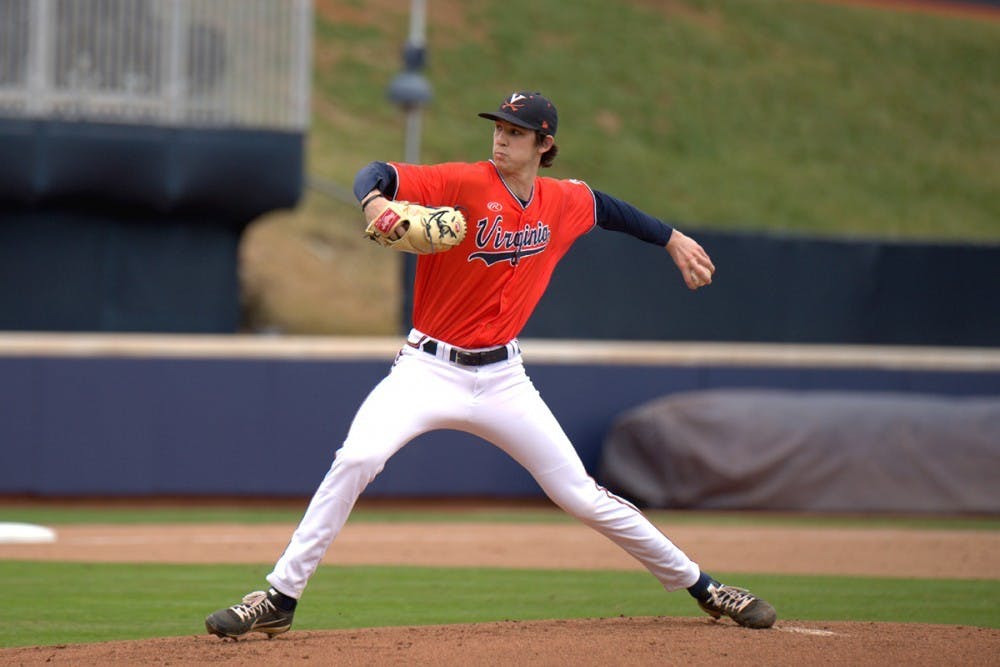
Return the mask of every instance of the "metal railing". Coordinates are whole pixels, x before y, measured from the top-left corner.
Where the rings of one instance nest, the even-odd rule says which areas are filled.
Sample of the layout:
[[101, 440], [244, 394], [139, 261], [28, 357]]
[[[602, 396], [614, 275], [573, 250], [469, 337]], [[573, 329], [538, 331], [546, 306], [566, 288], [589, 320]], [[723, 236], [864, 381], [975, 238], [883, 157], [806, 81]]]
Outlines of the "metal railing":
[[0, 116], [209, 127], [229, 126], [291, 130], [302, 130], [308, 125], [312, 35], [312, 0], [0, 0]]

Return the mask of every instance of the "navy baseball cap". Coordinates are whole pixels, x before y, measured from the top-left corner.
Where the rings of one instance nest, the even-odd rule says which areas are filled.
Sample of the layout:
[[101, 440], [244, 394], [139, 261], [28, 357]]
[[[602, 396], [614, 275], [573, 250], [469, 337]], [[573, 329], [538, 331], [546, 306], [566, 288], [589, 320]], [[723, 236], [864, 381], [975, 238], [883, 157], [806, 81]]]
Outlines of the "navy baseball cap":
[[558, 121], [557, 111], [552, 102], [537, 92], [522, 92], [513, 93], [500, 104], [499, 109], [495, 112], [486, 112], [477, 114], [483, 118], [506, 121], [515, 125], [549, 135], [555, 135]]

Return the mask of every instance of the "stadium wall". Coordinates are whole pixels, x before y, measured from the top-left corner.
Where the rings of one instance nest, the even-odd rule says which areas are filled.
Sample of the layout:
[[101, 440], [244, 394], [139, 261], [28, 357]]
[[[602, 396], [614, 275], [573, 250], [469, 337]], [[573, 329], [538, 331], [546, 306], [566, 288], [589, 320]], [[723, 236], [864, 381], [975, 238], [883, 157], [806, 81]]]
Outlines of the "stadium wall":
[[[0, 337], [0, 441], [4, 459], [0, 471], [0, 494], [46, 496], [308, 496], [325, 474], [360, 402], [390, 367], [399, 339], [264, 339], [236, 336], [73, 336], [54, 334], [7, 334]], [[901, 393], [967, 397], [1000, 396], [1000, 355], [994, 351], [953, 349], [638, 343], [617, 344], [527, 340], [523, 344], [529, 374], [574, 443], [589, 472], [596, 473], [604, 439], [617, 415], [646, 401], [677, 392], [728, 387]], [[421, 436], [395, 456], [366, 492], [369, 497], [540, 497], [533, 480], [503, 453], [470, 435], [442, 431]]]
[[17, 330], [203, 333], [233, 333], [240, 325], [240, 288], [238, 280], [238, 248], [244, 226], [269, 209], [294, 207], [303, 188], [304, 133], [284, 131], [154, 127], [116, 123], [71, 122], [0, 118], [0, 329]]
[[[661, 249], [623, 234], [596, 229], [579, 240], [558, 266], [547, 290], [521, 335], [531, 338], [863, 345], [957, 346], [1000, 347], [1000, 309], [995, 307], [995, 285], [1000, 284], [1000, 243], [907, 242], [872, 239], [829, 239], [771, 233], [688, 230], [708, 251], [718, 269], [710, 290], [688, 291], [669, 258]], [[409, 329], [415, 261], [409, 256], [405, 265], [400, 320], [403, 331]]]
[[[556, 270], [549, 288], [523, 333], [524, 337], [869, 345], [970, 346], [1000, 347], [1000, 309], [995, 306], [995, 286], [1000, 283], [1000, 244], [974, 244], [809, 238], [778, 234], [693, 231], [693, 236], [707, 249], [718, 269], [711, 288], [693, 293], [685, 288], [672, 262], [657, 247], [639, 243], [624, 235], [596, 230], [579, 241]], [[580, 303], [579, 294], [587, 294], [586, 304]]]

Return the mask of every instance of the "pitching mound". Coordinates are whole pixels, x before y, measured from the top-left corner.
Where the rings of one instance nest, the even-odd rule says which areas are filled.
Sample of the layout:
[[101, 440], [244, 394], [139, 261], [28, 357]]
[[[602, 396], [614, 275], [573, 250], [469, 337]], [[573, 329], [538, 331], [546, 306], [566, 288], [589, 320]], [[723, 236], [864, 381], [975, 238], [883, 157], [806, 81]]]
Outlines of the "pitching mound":
[[981, 664], [984, 657], [1000, 653], [1000, 631], [972, 627], [859, 623], [825, 623], [780, 621], [773, 630], [747, 630], [726, 622], [714, 622], [706, 618], [612, 618], [601, 619], [490, 623], [463, 625], [381, 628], [316, 632], [294, 631], [269, 641], [258, 635], [236, 642], [201, 636], [94, 644], [7, 649], [0, 653], [6, 664], [28, 665], [79, 664], [211, 665], [280, 664], [395, 665], [643, 665], [688, 664], [737, 665], [757, 664], [778, 665], [829, 664], [871, 665], [902, 664], [912, 665]]

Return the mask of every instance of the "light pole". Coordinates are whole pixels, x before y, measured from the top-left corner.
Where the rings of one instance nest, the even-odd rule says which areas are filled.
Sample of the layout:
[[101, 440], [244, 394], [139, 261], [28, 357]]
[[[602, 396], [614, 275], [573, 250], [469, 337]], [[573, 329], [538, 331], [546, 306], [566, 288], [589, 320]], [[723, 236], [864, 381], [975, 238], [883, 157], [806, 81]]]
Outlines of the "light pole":
[[426, 60], [426, 0], [412, 0], [409, 37], [402, 54], [404, 69], [391, 83], [388, 90], [388, 98], [401, 107], [406, 115], [404, 161], [408, 163], [419, 163], [421, 131], [421, 107], [432, 98], [431, 86], [422, 73]]
[[[388, 97], [404, 111], [406, 118], [404, 163], [417, 164], [420, 159], [421, 121], [421, 107], [432, 98], [431, 86], [422, 73], [426, 62], [426, 0], [411, 0], [411, 15], [409, 37], [402, 54], [404, 69], [392, 82], [388, 89]], [[412, 282], [416, 269], [416, 256], [404, 252], [402, 283], [401, 333], [407, 331], [412, 309]]]

